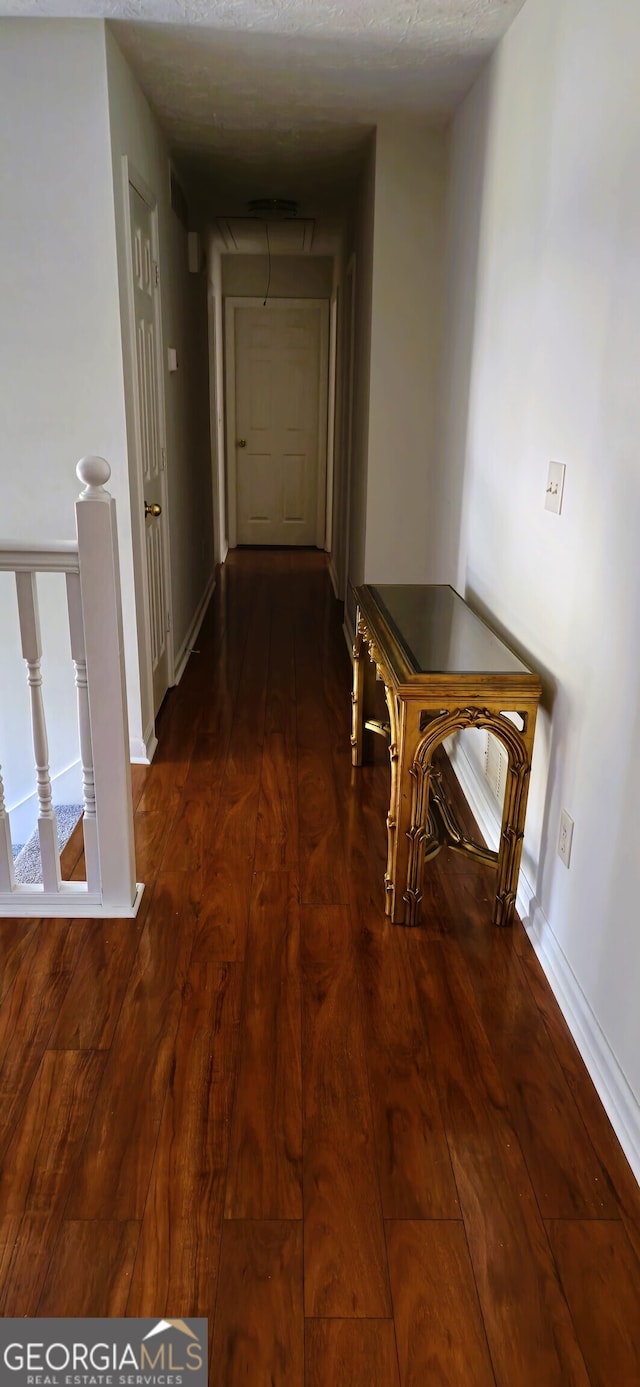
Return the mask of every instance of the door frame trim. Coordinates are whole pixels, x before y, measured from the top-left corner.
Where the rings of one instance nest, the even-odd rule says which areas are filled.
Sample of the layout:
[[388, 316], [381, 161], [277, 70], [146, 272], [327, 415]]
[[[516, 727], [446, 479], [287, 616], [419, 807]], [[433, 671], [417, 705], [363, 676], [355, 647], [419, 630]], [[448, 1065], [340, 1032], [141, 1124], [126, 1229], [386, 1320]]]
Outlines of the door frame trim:
[[[275, 298], [268, 301], [268, 308], [276, 311], [301, 307], [316, 308], [320, 311], [320, 355], [317, 483], [315, 541], [316, 548], [325, 548], [326, 517], [333, 500], [327, 496], [327, 459], [329, 364], [329, 298]], [[226, 435], [225, 469], [227, 498], [228, 543], [230, 549], [237, 547], [237, 491], [235, 383], [235, 308], [262, 308], [266, 305], [261, 297], [229, 296], [224, 299], [225, 339], [225, 391]]]
[[[137, 370], [135, 318], [129, 189], [130, 184], [150, 209], [153, 259], [159, 268], [160, 284], [153, 288], [154, 324], [158, 346], [156, 372], [160, 443], [166, 453], [167, 445], [163, 339], [161, 301], [161, 277], [158, 199], [126, 154], [121, 159], [122, 172], [125, 262], [126, 266], [125, 287], [126, 318], [123, 317], [123, 337], [126, 333], [128, 350], [124, 362], [126, 392], [132, 544], [140, 668], [140, 689], [145, 743], [155, 745], [155, 722], [151, 646], [150, 613], [144, 521], [144, 501], [140, 477], [141, 431], [136, 383]], [[175, 682], [175, 656], [171, 615], [173, 609], [172, 596], [167, 469], [160, 470], [160, 486], [165, 523], [162, 528], [162, 557], [169, 629], [166, 633], [168, 688]]]

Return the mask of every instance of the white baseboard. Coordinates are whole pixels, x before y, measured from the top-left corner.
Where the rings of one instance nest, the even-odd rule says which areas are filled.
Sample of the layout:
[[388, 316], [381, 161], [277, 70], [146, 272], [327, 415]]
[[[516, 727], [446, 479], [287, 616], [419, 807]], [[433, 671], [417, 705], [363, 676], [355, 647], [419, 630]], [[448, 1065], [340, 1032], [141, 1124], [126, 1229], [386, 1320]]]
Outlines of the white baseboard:
[[342, 629], [350, 658], [353, 664], [353, 647], [355, 639], [355, 634], [349, 631], [346, 619], [343, 624]]
[[333, 561], [333, 557], [331, 557], [329, 563], [329, 574], [335, 598], [339, 600], [338, 580]]
[[449, 759], [482, 835], [488, 847], [496, 852], [498, 848], [501, 823], [497, 802], [492, 795], [485, 778], [479, 774], [467, 755], [461, 740], [457, 738], [452, 744], [446, 747]]
[[142, 764], [146, 765], [151, 764], [154, 755], [158, 744], [155, 732], [155, 724], [153, 723], [146, 729], [143, 738], [130, 738], [130, 760], [132, 764]]
[[36, 919], [43, 918], [132, 918], [137, 915], [144, 890], [144, 884], [137, 883], [134, 899], [131, 904], [104, 903], [99, 893], [88, 891], [85, 882], [62, 882], [59, 892], [44, 891], [41, 885], [20, 885], [12, 892], [3, 892], [0, 896], [0, 910], [2, 918], [15, 917]]
[[627, 1079], [550, 925], [538, 903], [532, 900], [530, 917], [523, 923], [605, 1110], [635, 1177], [640, 1185], [640, 1104]]
[[187, 634], [175, 659], [175, 672], [174, 679], [175, 685], [179, 684], [187, 664], [192, 647], [201, 627], [208, 606], [215, 588], [215, 573], [212, 573], [209, 579]]
[[[534, 888], [521, 869], [517, 897], [517, 909], [533, 947], [613, 1128], [636, 1179], [640, 1182], [640, 1102], [631, 1087], [593, 1011], [549, 922], [536, 898]], [[479, 776], [458, 742], [450, 757], [455, 772], [481, 832], [489, 846], [496, 849], [499, 841], [500, 823], [498, 807], [483, 777]]]
[[[7, 809], [10, 817], [11, 836], [13, 844], [26, 844], [37, 826], [38, 818], [38, 792], [34, 790], [31, 794]], [[81, 765], [79, 758], [62, 771], [52, 777], [52, 799], [54, 804], [82, 804], [83, 798]]]
[[[188, 632], [176, 657], [175, 676], [175, 685], [179, 683], [187, 664], [191, 649], [200, 629], [215, 587], [215, 574], [212, 574], [201, 599]], [[151, 764], [158, 745], [154, 721], [144, 730], [143, 737], [130, 737], [130, 760], [132, 764]]]

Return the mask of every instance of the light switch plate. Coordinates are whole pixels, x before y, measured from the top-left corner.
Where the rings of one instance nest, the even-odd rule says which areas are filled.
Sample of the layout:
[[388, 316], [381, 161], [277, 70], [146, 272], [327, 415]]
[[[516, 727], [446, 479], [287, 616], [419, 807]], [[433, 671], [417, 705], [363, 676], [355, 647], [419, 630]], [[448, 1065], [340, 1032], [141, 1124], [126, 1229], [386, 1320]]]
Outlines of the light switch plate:
[[547, 484], [545, 498], [545, 509], [560, 515], [562, 504], [565, 474], [565, 464], [552, 461], [549, 463]]
[[177, 349], [173, 347], [169, 347], [167, 350], [167, 356], [168, 372], [176, 372], [178, 368], [178, 362]]

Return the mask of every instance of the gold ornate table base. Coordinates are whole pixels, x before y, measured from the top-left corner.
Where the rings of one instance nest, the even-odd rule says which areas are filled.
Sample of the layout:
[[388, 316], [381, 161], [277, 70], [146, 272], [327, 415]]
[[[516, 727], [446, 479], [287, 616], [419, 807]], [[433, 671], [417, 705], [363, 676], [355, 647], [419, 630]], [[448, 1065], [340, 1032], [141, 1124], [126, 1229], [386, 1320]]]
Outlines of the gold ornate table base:
[[[352, 705], [352, 764], [357, 767], [363, 763], [365, 731], [384, 732], [388, 739], [391, 771], [390, 801], [387, 819], [388, 851], [385, 879], [386, 912], [394, 923], [415, 926], [420, 922], [424, 865], [446, 844], [476, 860], [495, 864], [498, 873], [492, 923], [509, 926], [513, 920], [522, 847], [537, 705], [540, 694], [539, 680], [526, 669], [520, 678], [517, 673], [459, 673], [406, 671], [403, 649], [396, 649], [384, 625], [362, 610], [368, 589], [357, 589], [359, 604], [355, 645]], [[461, 830], [444, 793], [441, 775], [433, 756], [448, 736], [468, 728], [484, 729], [494, 734], [507, 750], [508, 760], [499, 852], [495, 852], [468, 839]], [[376, 679], [383, 680], [389, 724], [374, 722], [372, 692]], [[521, 728], [504, 710], [517, 710]]]

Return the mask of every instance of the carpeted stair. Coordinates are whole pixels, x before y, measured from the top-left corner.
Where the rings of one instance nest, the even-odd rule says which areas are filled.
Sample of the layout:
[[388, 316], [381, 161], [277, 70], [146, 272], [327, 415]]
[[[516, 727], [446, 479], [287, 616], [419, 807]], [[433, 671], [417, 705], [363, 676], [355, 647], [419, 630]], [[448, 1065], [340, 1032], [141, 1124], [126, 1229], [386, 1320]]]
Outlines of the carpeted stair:
[[[14, 870], [16, 881], [21, 884], [34, 884], [42, 881], [42, 871], [40, 853], [39, 836], [37, 828], [23, 847], [14, 846]], [[54, 807], [57, 823], [58, 841], [61, 852], [83, 811], [82, 805], [59, 805]]]

